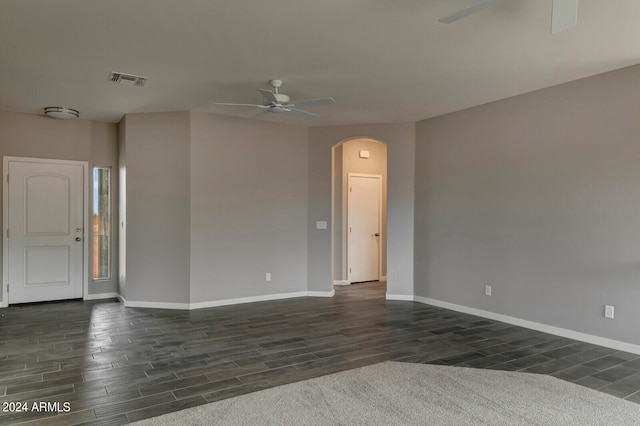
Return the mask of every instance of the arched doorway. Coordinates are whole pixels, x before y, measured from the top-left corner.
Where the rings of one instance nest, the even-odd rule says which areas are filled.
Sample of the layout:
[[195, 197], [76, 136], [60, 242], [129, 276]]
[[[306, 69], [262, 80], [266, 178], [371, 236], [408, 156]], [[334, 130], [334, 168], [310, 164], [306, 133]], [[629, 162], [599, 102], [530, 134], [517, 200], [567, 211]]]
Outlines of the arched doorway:
[[356, 282], [369, 281], [386, 281], [387, 258], [386, 254], [387, 240], [387, 145], [379, 140], [367, 137], [357, 137], [342, 141], [332, 147], [332, 277], [334, 285], [349, 285]]

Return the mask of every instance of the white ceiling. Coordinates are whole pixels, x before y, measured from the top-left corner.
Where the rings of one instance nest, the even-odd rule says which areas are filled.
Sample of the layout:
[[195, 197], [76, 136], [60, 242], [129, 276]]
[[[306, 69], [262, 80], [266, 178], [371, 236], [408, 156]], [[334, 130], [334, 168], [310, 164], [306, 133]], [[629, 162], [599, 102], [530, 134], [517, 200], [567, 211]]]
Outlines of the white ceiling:
[[[46, 106], [65, 106], [80, 110], [81, 118], [117, 122], [127, 113], [184, 110], [197, 110], [247, 117], [258, 112], [250, 108], [214, 106], [215, 102], [261, 103], [258, 88], [268, 88], [268, 80], [275, 78], [285, 80], [281, 91], [296, 99], [332, 96], [338, 104], [305, 108], [322, 116], [313, 123], [283, 114], [268, 114], [264, 119], [278, 122], [317, 125], [415, 121], [635, 64], [640, 63], [640, 0], [579, 0], [578, 27], [558, 34], [550, 35], [551, 0], [507, 0], [448, 26], [437, 19], [472, 4], [477, 0], [51, 0], [0, 0], [0, 110], [40, 114]], [[111, 70], [149, 77], [145, 87], [122, 86], [106, 80]]]

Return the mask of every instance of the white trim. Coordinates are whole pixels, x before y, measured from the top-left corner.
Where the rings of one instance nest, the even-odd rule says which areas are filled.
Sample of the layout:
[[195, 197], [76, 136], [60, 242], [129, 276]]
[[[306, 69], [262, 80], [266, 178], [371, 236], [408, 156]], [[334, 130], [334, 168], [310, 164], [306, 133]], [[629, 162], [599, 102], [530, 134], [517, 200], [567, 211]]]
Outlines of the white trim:
[[391, 294], [387, 293], [386, 296], [386, 300], [390, 300], [409, 301], [413, 301], [415, 300], [413, 295], [403, 295]]
[[83, 248], [82, 295], [83, 299], [88, 295], [89, 273], [89, 197], [88, 171], [89, 167], [89, 161], [64, 160], [28, 157], [4, 156], [2, 176], [3, 182], [3, 217], [2, 221], [3, 257], [2, 262], [3, 266], [2, 281], [2, 300], [0, 303], [0, 307], [8, 307], [8, 291], [7, 293], [9, 268], [8, 261], [8, 240], [6, 235], [8, 216], [8, 185], [7, 178], [9, 162], [13, 161], [18, 162], [45, 163], [50, 164], [81, 165], [83, 169], [83, 235]]
[[188, 303], [156, 302], [136, 301], [124, 301], [124, 307], [145, 308], [163, 309], [186, 310], [190, 310], [190, 304]]
[[97, 300], [106, 299], [119, 298], [119, 294], [114, 292], [110, 293], [99, 293], [86, 295], [83, 300]]
[[350, 285], [351, 283], [350, 281], [344, 280], [334, 280], [333, 285], [344, 285], [342, 286]]
[[226, 299], [214, 301], [202, 302], [194, 303], [190, 304], [190, 309], [197, 309], [211, 307], [223, 306], [256, 302], [278, 300], [301, 297], [333, 297], [335, 294], [335, 290], [329, 291], [306, 291], [287, 293], [255, 296], [242, 298]]
[[306, 292], [306, 296], [311, 297], [333, 297], [335, 294], [335, 290], [330, 290], [332, 291], [308, 291]]
[[306, 292], [295, 292], [293, 293], [288, 293], [265, 295], [255, 296], [240, 298], [218, 300], [203, 302], [191, 303], [189, 309], [197, 309], [222, 306], [257, 302], [300, 297], [307, 296]]
[[209, 301], [205, 302], [187, 303], [156, 302], [138, 301], [128, 301], [119, 295], [117, 296], [126, 307], [155, 308], [162, 309], [190, 310], [241, 304], [265, 301], [280, 300], [284, 299], [302, 297], [332, 297], [335, 293], [334, 289], [331, 291], [306, 291], [255, 296], [249, 297]]
[[531, 321], [505, 315], [482, 310], [465, 306], [419, 296], [414, 296], [414, 300], [417, 302], [452, 310], [481, 317], [495, 320], [551, 334], [576, 340], [636, 354], [640, 354], [640, 345], [633, 344], [580, 332]]
[[[118, 255], [117, 249], [113, 243], [114, 239], [114, 229], [118, 231], [120, 230], [118, 217], [114, 212], [114, 201], [117, 194], [114, 191], [115, 184], [114, 173], [114, 166], [101, 163], [92, 163], [90, 166], [90, 174], [88, 180], [90, 176], [90, 182], [87, 182], [87, 186], [90, 188], [91, 201], [88, 206], [92, 206], [94, 201], [93, 198], [93, 173], [95, 168], [109, 169], [109, 186], [110, 195], [109, 202], [109, 213], [111, 217], [111, 226], [109, 238], [110, 238], [111, 250], [110, 269], [108, 278], [93, 279], [93, 265], [89, 274], [91, 277], [90, 283], [113, 283], [118, 284], [117, 277], [113, 277], [115, 271], [117, 276], [117, 262], [114, 261]], [[90, 212], [89, 210], [87, 218], [91, 218], [93, 214], [92, 207]], [[93, 256], [93, 249], [91, 249], [92, 258]], [[92, 231], [90, 237], [92, 242]], [[89, 220], [89, 221], [92, 226], [91, 219]], [[87, 291], [85, 294], [89, 293], [87, 287]]]

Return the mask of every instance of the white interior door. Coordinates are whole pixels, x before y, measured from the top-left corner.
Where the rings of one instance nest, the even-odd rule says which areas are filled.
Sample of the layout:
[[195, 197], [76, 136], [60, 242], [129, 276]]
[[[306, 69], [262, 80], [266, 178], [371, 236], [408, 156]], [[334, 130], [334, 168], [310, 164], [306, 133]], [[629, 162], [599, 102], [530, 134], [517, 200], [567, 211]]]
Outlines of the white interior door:
[[5, 176], [8, 172], [5, 199], [5, 268], [5, 275], [8, 286], [8, 303], [18, 303], [79, 298], [83, 296], [84, 208], [84, 186], [85, 166], [79, 162], [49, 162], [16, 158], [5, 160]]
[[379, 280], [380, 276], [379, 267], [380, 261], [381, 205], [381, 175], [365, 175], [349, 174], [348, 179], [347, 212], [347, 251], [348, 281], [353, 282], [372, 281]]

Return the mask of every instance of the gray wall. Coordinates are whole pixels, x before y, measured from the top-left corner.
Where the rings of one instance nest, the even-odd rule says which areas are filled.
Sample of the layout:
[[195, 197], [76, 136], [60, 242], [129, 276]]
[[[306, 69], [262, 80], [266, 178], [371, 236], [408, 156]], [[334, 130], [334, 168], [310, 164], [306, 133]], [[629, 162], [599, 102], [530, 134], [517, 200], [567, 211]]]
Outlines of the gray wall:
[[[306, 291], [307, 251], [307, 208], [308, 170], [307, 129], [301, 127], [199, 113], [191, 114], [191, 303], [284, 293]], [[267, 271], [273, 276], [270, 282], [264, 281]]]
[[139, 302], [189, 303], [190, 269], [190, 117], [188, 112], [127, 114], [125, 131], [126, 145], [126, 215], [124, 225], [126, 229], [126, 301]]
[[[117, 125], [113, 124], [80, 119], [74, 120], [56, 120], [44, 116], [10, 112], [0, 112], [0, 155], [64, 160], [87, 161], [89, 165], [89, 174], [91, 180], [91, 169], [94, 165], [111, 167], [113, 171], [113, 218], [112, 229], [116, 229], [117, 223], [118, 200], [116, 196], [118, 188], [116, 172], [117, 168]], [[118, 274], [116, 256], [119, 236], [114, 235], [112, 259], [113, 259], [112, 280], [94, 282], [89, 280], [89, 294], [110, 293], [117, 293], [117, 278]], [[92, 262], [89, 262], [88, 277], [92, 276]], [[93, 245], [89, 243], [89, 257], [91, 258]], [[0, 204], [2, 204], [2, 188], [0, 184]], [[89, 192], [91, 206], [92, 191]]]
[[380, 140], [387, 145], [387, 235], [387, 274], [388, 280], [387, 293], [391, 295], [411, 296], [413, 292], [413, 240], [414, 184], [415, 123], [410, 123], [315, 127], [309, 128], [309, 218], [308, 281], [309, 289], [315, 291], [330, 291], [332, 287], [331, 254], [331, 234], [329, 230], [314, 229], [316, 221], [331, 221], [331, 175], [332, 147], [338, 143], [347, 139], [360, 137]]
[[[417, 123], [416, 170], [416, 295], [636, 344], [640, 343], [638, 331], [640, 290], [640, 119], [640, 66], [635, 66]], [[603, 319], [604, 304], [615, 305], [615, 320]], [[483, 296], [486, 284], [493, 285], [493, 297]]]

